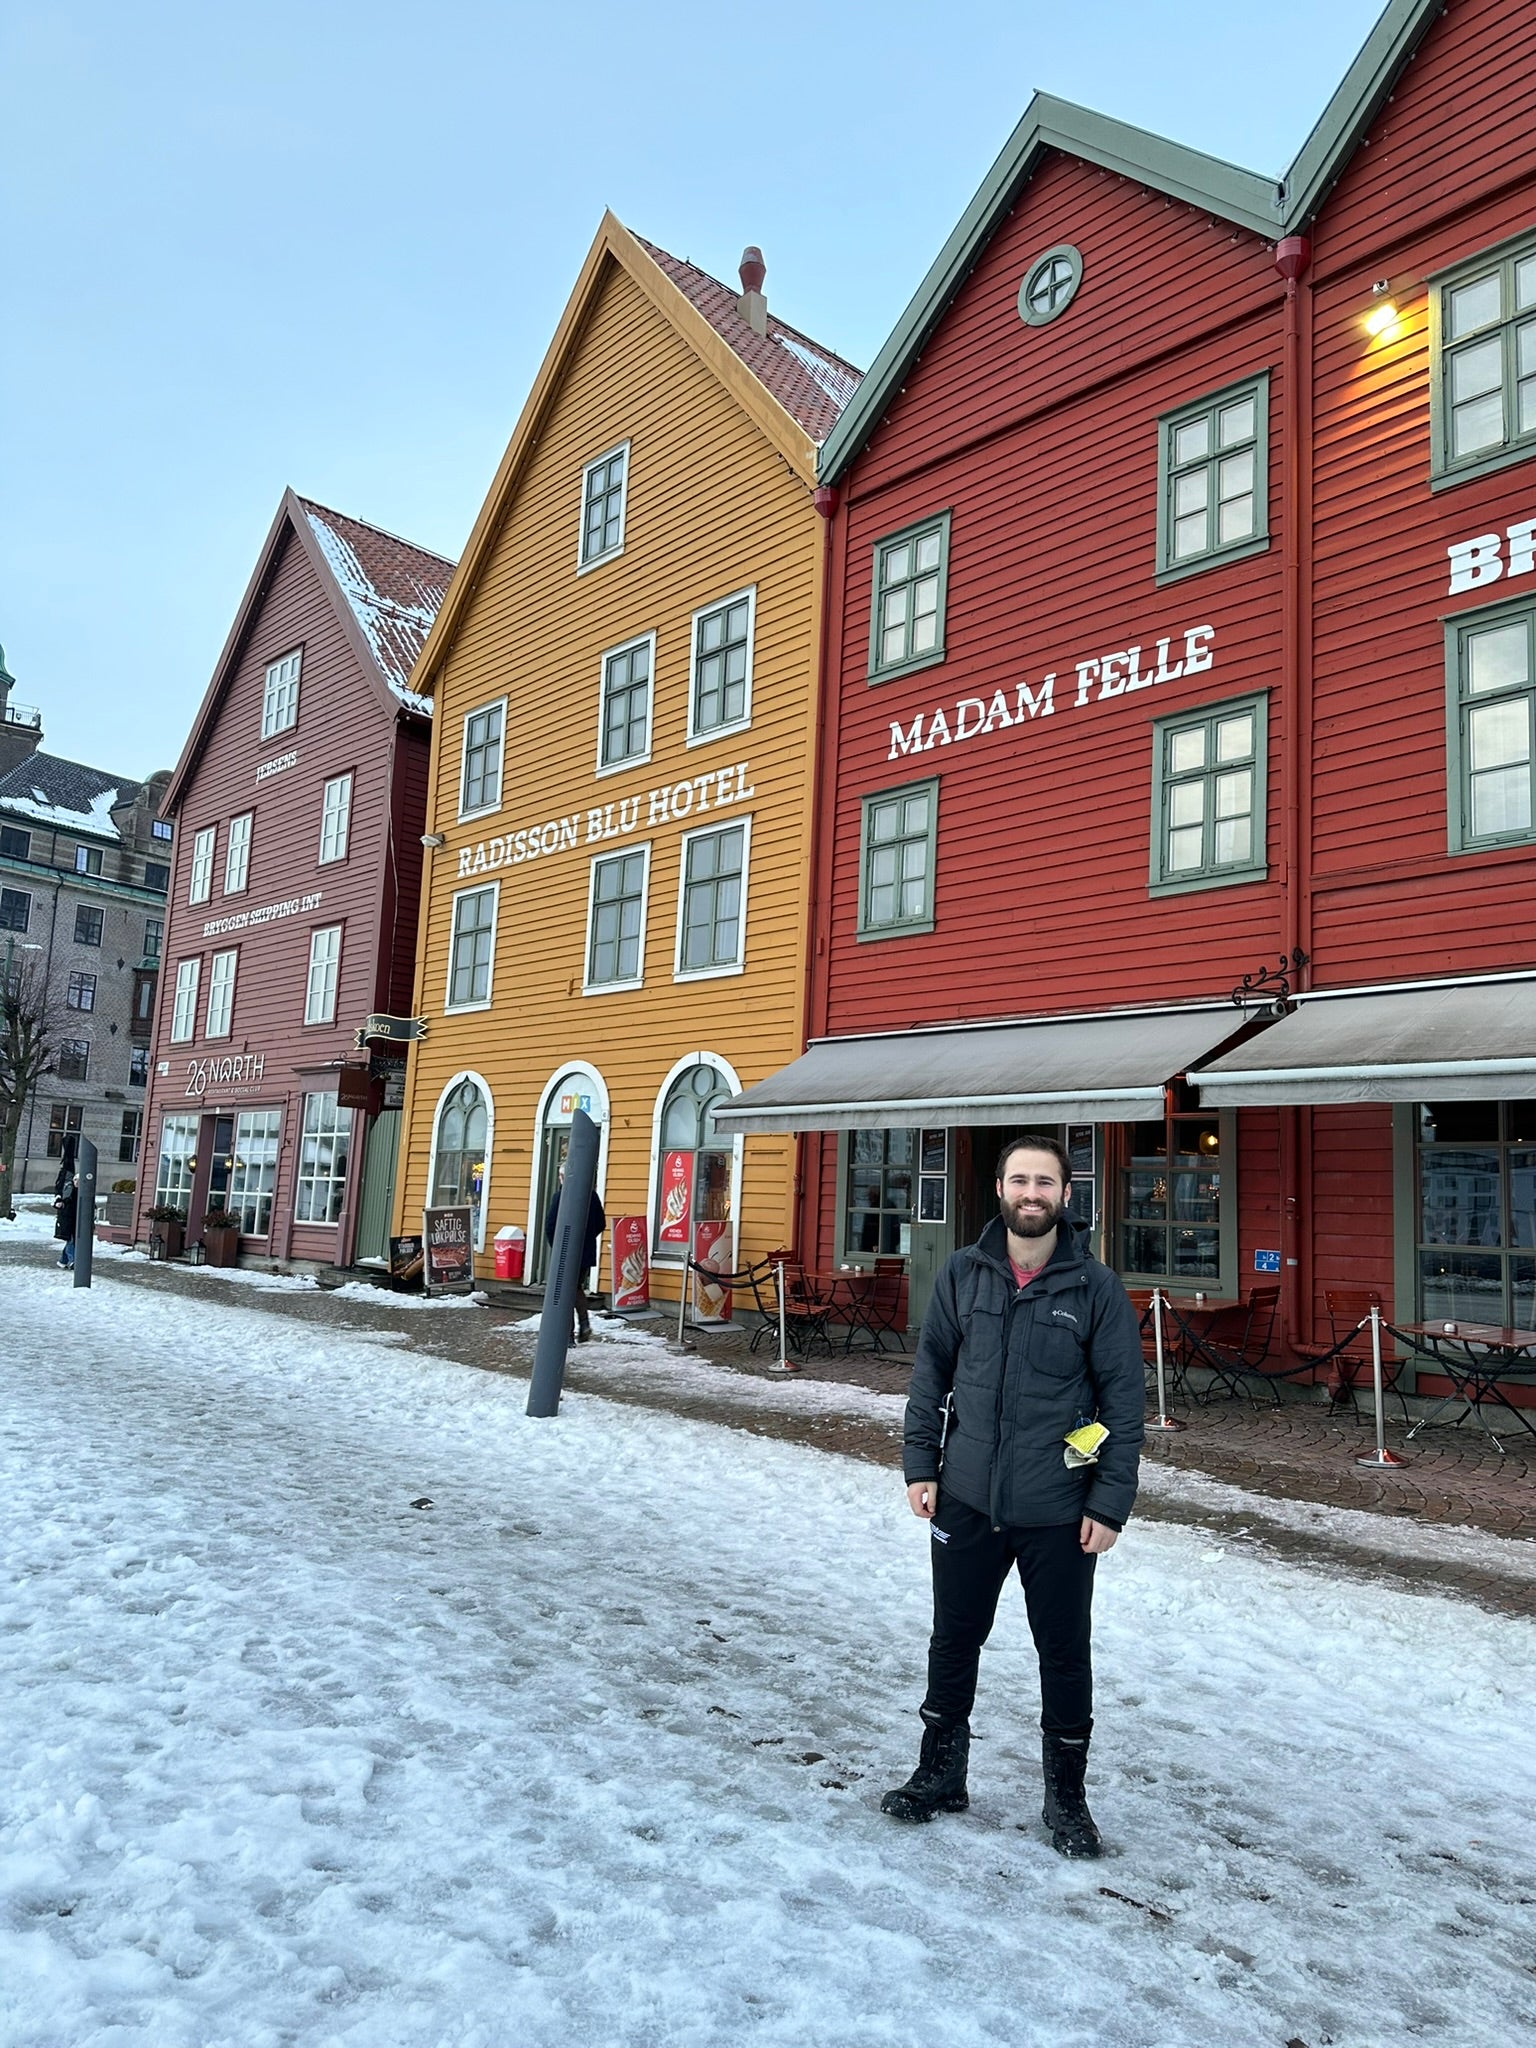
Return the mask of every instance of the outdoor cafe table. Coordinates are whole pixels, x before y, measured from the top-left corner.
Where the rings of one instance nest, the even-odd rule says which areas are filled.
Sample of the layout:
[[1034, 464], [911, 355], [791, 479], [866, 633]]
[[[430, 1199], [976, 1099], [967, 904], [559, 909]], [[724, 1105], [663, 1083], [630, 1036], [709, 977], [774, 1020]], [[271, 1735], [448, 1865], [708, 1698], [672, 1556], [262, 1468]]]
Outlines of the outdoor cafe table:
[[[1172, 1370], [1174, 1391], [1182, 1385], [1187, 1366], [1198, 1361], [1199, 1341], [1218, 1312], [1243, 1307], [1242, 1299], [1208, 1295], [1198, 1304], [1188, 1295], [1174, 1296], [1164, 1287], [1164, 1343]], [[1153, 1324], [1152, 1289], [1141, 1287], [1127, 1290], [1130, 1300], [1139, 1313], [1139, 1328], [1144, 1333], [1151, 1333]]]
[[829, 1319], [846, 1325], [843, 1347], [845, 1353], [852, 1350], [855, 1336], [862, 1329], [874, 1338], [875, 1333], [868, 1317], [868, 1304], [875, 1277], [873, 1270], [851, 1268], [834, 1272], [804, 1272], [797, 1277], [807, 1296], [826, 1308]]
[[1484, 1402], [1496, 1402], [1526, 1431], [1536, 1437], [1533, 1412], [1510, 1403], [1499, 1382], [1514, 1379], [1536, 1387], [1536, 1332], [1511, 1327], [1459, 1321], [1424, 1321], [1384, 1325], [1390, 1333], [1401, 1338], [1429, 1367], [1451, 1379], [1453, 1391], [1408, 1430], [1409, 1439], [1434, 1422], [1452, 1401], [1464, 1402], [1457, 1424], [1471, 1415], [1502, 1454], [1505, 1447], [1483, 1414]]

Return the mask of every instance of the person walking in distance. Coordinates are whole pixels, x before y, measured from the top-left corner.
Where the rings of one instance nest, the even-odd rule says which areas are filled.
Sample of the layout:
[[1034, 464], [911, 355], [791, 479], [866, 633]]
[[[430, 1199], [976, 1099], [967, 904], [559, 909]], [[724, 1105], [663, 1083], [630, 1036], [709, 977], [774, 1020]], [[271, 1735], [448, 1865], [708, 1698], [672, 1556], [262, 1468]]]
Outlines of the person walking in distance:
[[[582, 1344], [591, 1340], [590, 1307], [585, 1285], [593, 1266], [597, 1263], [598, 1245], [606, 1226], [606, 1217], [602, 1204], [594, 1188], [591, 1198], [581, 1248], [582, 1259], [575, 1298], [575, 1340]], [[547, 1210], [544, 1227], [546, 1244], [553, 1244], [565, 1172], [563, 1165], [559, 1170], [558, 1183]]]
[[71, 1175], [63, 1189], [55, 1198], [56, 1221], [55, 1236], [63, 1240], [61, 1253], [57, 1263], [59, 1267], [68, 1270], [73, 1268], [75, 1262], [78, 1206], [78, 1179]]
[[908, 1783], [884, 1795], [882, 1811], [911, 1823], [966, 1809], [970, 1724], [980, 1660], [1009, 1570], [1018, 1569], [1040, 1668], [1044, 1820], [1059, 1854], [1097, 1857], [1102, 1845], [1084, 1793], [1092, 1728], [1091, 1602], [1096, 1560], [1113, 1547], [1134, 1503], [1146, 1405], [1137, 1317], [1120, 1280], [1089, 1253], [1087, 1227], [1067, 1219], [1071, 1168], [1055, 1139], [1030, 1134], [1004, 1146], [995, 1171], [1000, 1211], [975, 1244], [952, 1255], [940, 1274], [920, 1335], [905, 1421], [904, 1472], [911, 1511], [930, 1523], [934, 1602], [920, 1761]]

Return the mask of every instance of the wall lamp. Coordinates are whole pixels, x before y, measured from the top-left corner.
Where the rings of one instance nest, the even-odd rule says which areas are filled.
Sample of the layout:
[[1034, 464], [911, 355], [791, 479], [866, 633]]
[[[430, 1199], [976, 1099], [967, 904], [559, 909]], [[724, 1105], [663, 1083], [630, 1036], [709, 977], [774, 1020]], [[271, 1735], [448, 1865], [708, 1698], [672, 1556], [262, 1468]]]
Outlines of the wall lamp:
[[420, 842], [424, 848], [436, 850], [443, 847], [446, 843], [446, 836], [440, 833], [423, 833]]
[[1372, 286], [1372, 305], [1364, 320], [1366, 332], [1374, 337], [1382, 334], [1395, 323], [1398, 317], [1398, 309], [1391, 295], [1389, 279], [1377, 279]]

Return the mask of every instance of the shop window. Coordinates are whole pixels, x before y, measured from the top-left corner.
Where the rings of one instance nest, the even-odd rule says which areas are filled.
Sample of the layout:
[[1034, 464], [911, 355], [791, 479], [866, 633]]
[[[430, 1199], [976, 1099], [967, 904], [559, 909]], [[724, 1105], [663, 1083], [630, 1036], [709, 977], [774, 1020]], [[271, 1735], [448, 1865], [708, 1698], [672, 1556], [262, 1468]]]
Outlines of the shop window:
[[29, 927], [32, 898], [29, 892], [0, 887], [0, 930], [25, 933]]
[[83, 1012], [92, 1012], [95, 1008], [98, 977], [94, 973], [71, 972], [68, 977], [66, 991], [66, 1005], [71, 1009]]
[[23, 829], [10, 826], [0, 826], [0, 856], [27, 861], [30, 856], [30, 833]]
[[348, 844], [353, 778], [348, 774], [326, 781], [323, 793], [319, 864], [325, 864], [345, 860]]
[[659, 1122], [659, 1152], [652, 1239], [657, 1256], [679, 1259], [688, 1253], [699, 1223], [730, 1224], [732, 1217], [733, 1141], [721, 1137], [714, 1131], [712, 1111], [734, 1094], [732, 1083], [717, 1066], [701, 1060], [677, 1073], [665, 1092]]
[[193, 905], [208, 902], [211, 896], [212, 874], [217, 827], [208, 827], [196, 833], [193, 841], [190, 870], [188, 900]]
[[103, 855], [101, 849], [82, 846], [76, 848], [75, 868], [78, 874], [101, 877], [103, 871]]
[[1216, 1113], [1176, 1112], [1161, 1119], [1122, 1127], [1116, 1241], [1118, 1270], [1128, 1279], [1185, 1288], [1236, 1288], [1235, 1249], [1232, 1243], [1235, 1185], [1228, 1177], [1226, 1208], [1223, 1204], [1223, 1153], [1232, 1150], [1229, 1120]]
[[624, 543], [629, 445], [628, 441], [584, 466], [582, 492], [583, 504], [578, 571], [622, 553]]
[[1446, 622], [1449, 847], [1455, 852], [1529, 841], [1533, 835], [1533, 761], [1536, 757], [1536, 600], [1486, 607]]
[[864, 797], [862, 806], [861, 859], [858, 937], [863, 938], [933, 930], [938, 782], [931, 781]]
[[301, 651], [294, 651], [269, 666], [265, 671], [261, 732], [263, 738], [268, 738], [296, 724], [301, 665]]
[[243, 893], [248, 885], [249, 869], [253, 822], [253, 814], [247, 813], [231, 818], [227, 838], [224, 895]]
[[1416, 1272], [1419, 1314], [1426, 1320], [1442, 1319], [1531, 1328], [1536, 1311], [1536, 1101], [1461, 1101], [1420, 1105], [1416, 1125]]
[[1187, 405], [1159, 420], [1159, 493], [1157, 513], [1156, 566], [1158, 581], [1166, 581], [1267, 548], [1268, 475], [1267, 465], [1268, 379], [1265, 375]]
[[947, 511], [880, 540], [875, 547], [869, 667], [869, 680], [879, 682], [944, 660], [950, 515]]
[[226, 1200], [228, 1208], [239, 1215], [242, 1235], [264, 1237], [269, 1235], [276, 1177], [281, 1114], [277, 1109], [242, 1112], [235, 1120], [234, 1147]]
[[119, 1163], [135, 1164], [138, 1160], [142, 1122], [142, 1111], [130, 1110], [122, 1113], [119, 1146]]
[[307, 977], [304, 1021], [306, 1025], [331, 1024], [335, 1020], [339, 980], [339, 963], [342, 927], [336, 926], [312, 931]]
[[463, 727], [459, 814], [461, 818], [492, 811], [500, 805], [501, 797], [506, 699], [467, 714]]
[[305, 1095], [294, 1214], [296, 1222], [335, 1225], [340, 1219], [345, 1193], [354, 1115], [352, 1109], [339, 1107], [336, 1093]]
[[644, 938], [650, 848], [645, 846], [592, 861], [590, 875], [584, 993], [642, 986]]
[[1266, 873], [1267, 696], [1261, 695], [1154, 722], [1152, 835], [1149, 889], [1155, 896], [1262, 879]]
[[468, 1205], [472, 1212], [473, 1240], [477, 1249], [484, 1247], [484, 1222], [483, 1207], [490, 1124], [489, 1097], [475, 1077], [463, 1076], [453, 1082], [440, 1100], [433, 1157], [431, 1201], [433, 1205]]
[[739, 972], [744, 964], [744, 909], [750, 825], [745, 821], [726, 828], [701, 831], [687, 835], [683, 841], [675, 970], [676, 979]]
[[1462, 264], [1432, 280], [1430, 288], [1431, 382], [1431, 476], [1442, 484], [1481, 474], [1536, 452], [1536, 236], [1529, 235]]
[[1018, 295], [1018, 315], [1026, 325], [1038, 327], [1049, 323], [1064, 312], [1075, 296], [1082, 280], [1084, 259], [1073, 245], [1059, 245], [1038, 256], [1027, 270]]
[[194, 1036], [200, 968], [200, 958], [195, 957], [178, 962], [170, 1037], [172, 1042], [190, 1041]]
[[88, 1039], [62, 1039], [58, 1042], [55, 1058], [55, 1072], [59, 1080], [81, 1082], [88, 1080], [91, 1043]]
[[453, 895], [448, 986], [445, 1007], [451, 1011], [486, 1007], [490, 1005], [499, 884], [493, 884]]
[[691, 687], [688, 732], [689, 739], [705, 738], [744, 728], [750, 721], [752, 650], [754, 633], [755, 590], [749, 590], [693, 614], [692, 629]]
[[600, 716], [599, 773], [642, 763], [650, 758], [651, 694], [655, 636], [651, 634], [606, 653], [603, 657]]
[[864, 1129], [850, 1133], [844, 1224], [844, 1248], [850, 1256], [909, 1256], [917, 1184], [918, 1134], [911, 1129]]
[[234, 949], [214, 953], [211, 957], [205, 1030], [205, 1035], [210, 1039], [225, 1037], [231, 1033], [238, 951]]
[[155, 1205], [188, 1208], [190, 1203], [200, 1120], [196, 1114], [175, 1114], [163, 1118], [155, 1186]]
[[83, 1107], [79, 1105], [53, 1104], [50, 1108], [46, 1151], [47, 1157], [62, 1157], [66, 1137], [79, 1137], [83, 1124]]
[[74, 930], [74, 943], [99, 948], [102, 943], [104, 923], [104, 913], [99, 909], [81, 905], [76, 907]]

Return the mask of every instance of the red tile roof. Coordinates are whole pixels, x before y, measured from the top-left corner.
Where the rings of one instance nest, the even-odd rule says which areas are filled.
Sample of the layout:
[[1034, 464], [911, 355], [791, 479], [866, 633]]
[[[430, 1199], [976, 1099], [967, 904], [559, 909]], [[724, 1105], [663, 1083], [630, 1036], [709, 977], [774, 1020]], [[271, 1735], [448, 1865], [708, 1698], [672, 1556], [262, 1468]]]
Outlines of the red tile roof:
[[758, 334], [738, 312], [739, 292], [687, 262], [636, 236], [636, 240], [817, 445], [826, 439], [860, 383], [863, 372], [768, 312], [766, 336]]
[[309, 501], [299, 499], [321, 551], [357, 619], [386, 684], [399, 700], [430, 716], [433, 702], [408, 690], [408, 679], [447, 589], [455, 563], [379, 529]]

